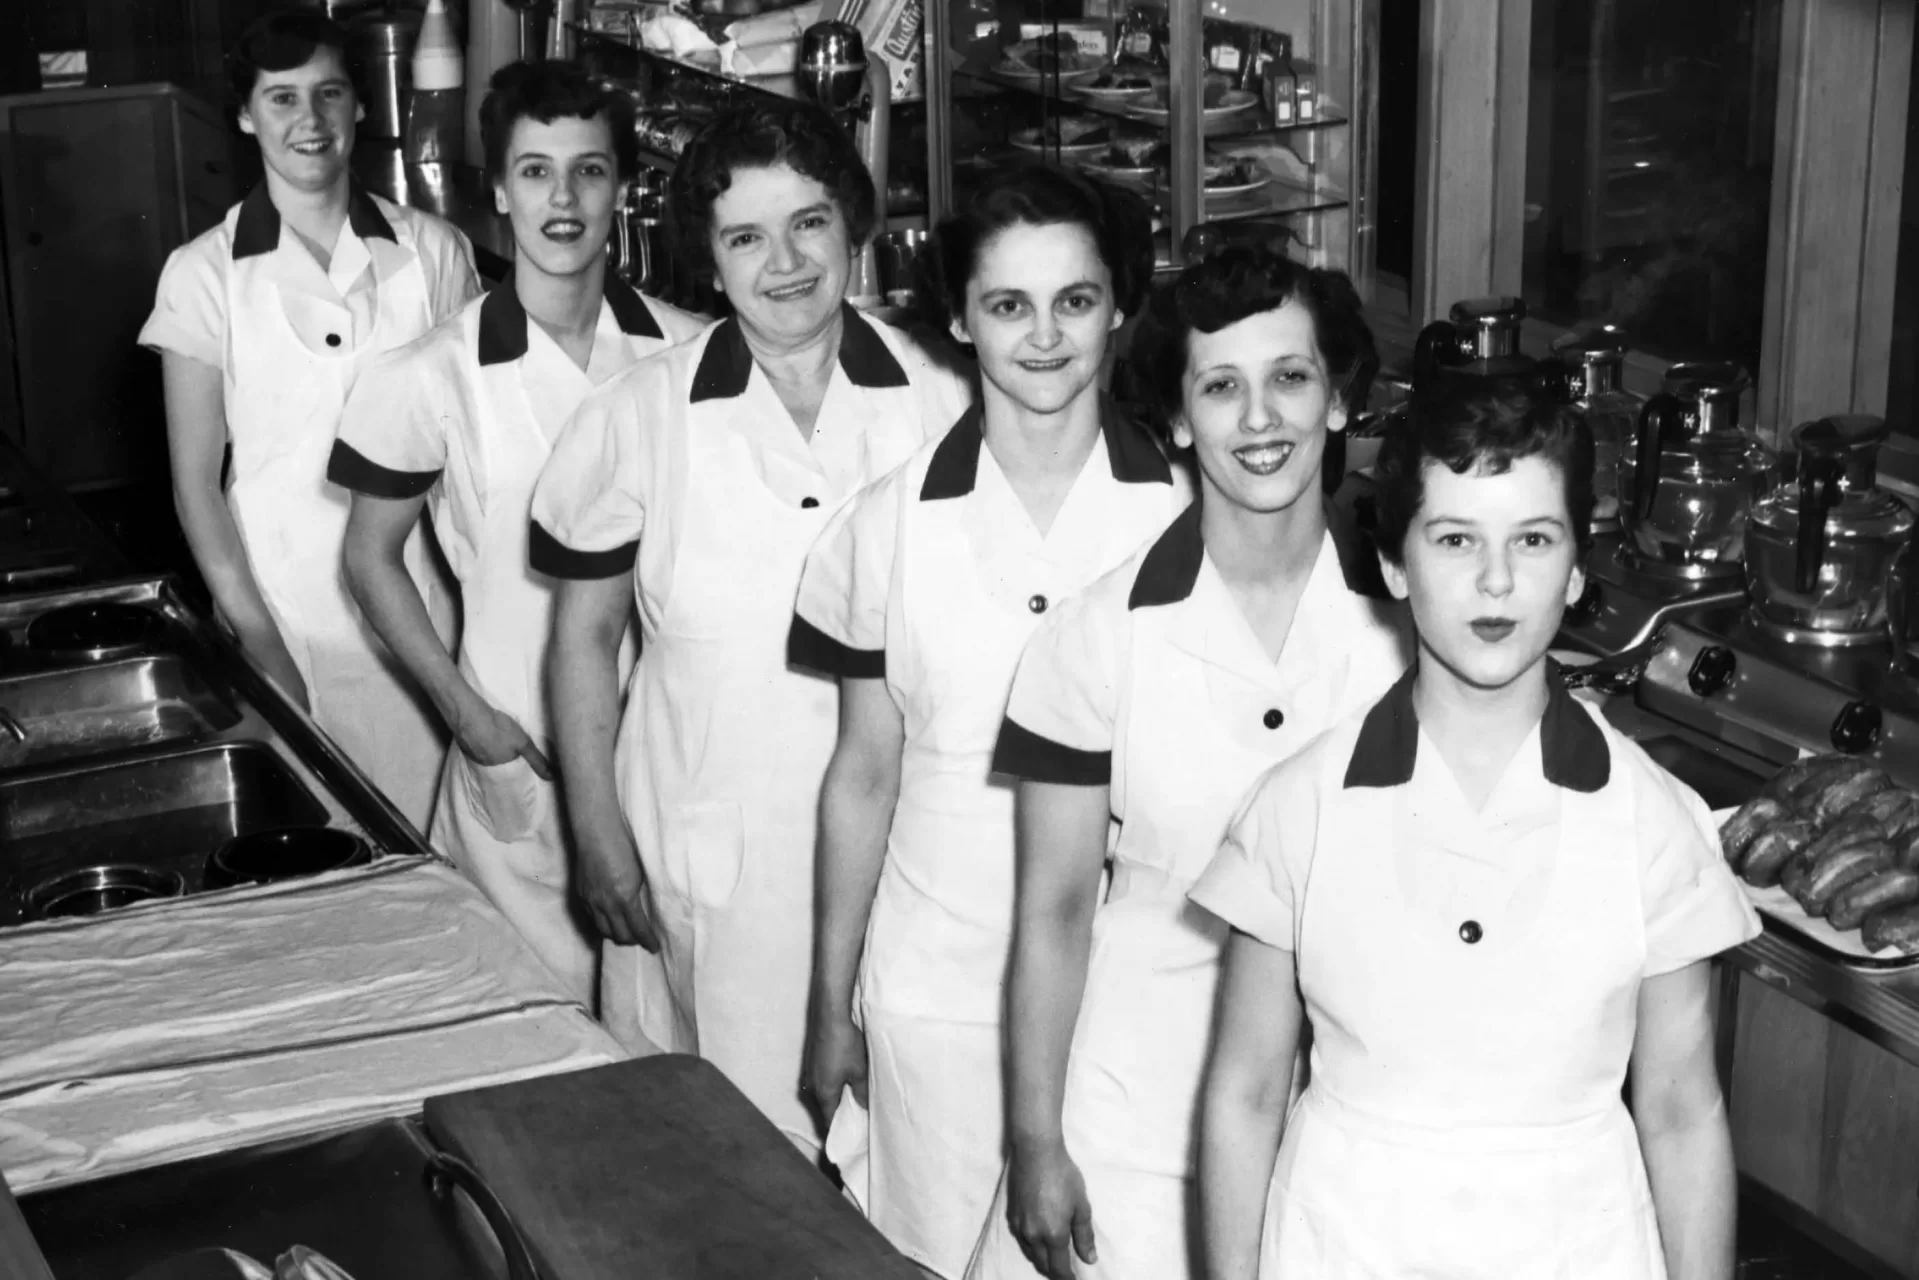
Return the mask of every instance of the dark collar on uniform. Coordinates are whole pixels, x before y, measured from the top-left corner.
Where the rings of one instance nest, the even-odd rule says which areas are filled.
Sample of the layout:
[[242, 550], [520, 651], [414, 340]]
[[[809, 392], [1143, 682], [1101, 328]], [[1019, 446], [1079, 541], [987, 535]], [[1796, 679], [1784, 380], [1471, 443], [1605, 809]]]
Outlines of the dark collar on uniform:
[[[1159, 537], [1142, 560], [1129, 599], [1129, 609], [1175, 604], [1191, 596], [1206, 552], [1201, 531], [1200, 501], [1196, 499]], [[1390, 597], [1369, 538], [1329, 501], [1325, 505], [1325, 520], [1348, 591], [1377, 600]]]
[[[1604, 789], [1610, 778], [1610, 752], [1603, 734], [1568, 692], [1557, 664], [1547, 660], [1548, 701], [1540, 726], [1542, 772], [1547, 781], [1565, 789], [1591, 794]], [[1418, 747], [1418, 723], [1412, 696], [1417, 665], [1413, 666], [1368, 713], [1359, 732], [1344, 779], [1345, 788], [1390, 788], [1408, 784], [1413, 777]]]
[[[970, 494], [975, 487], [982, 443], [982, 407], [976, 404], [967, 410], [936, 447], [919, 493], [921, 502], [957, 498]], [[1113, 477], [1119, 484], [1172, 483], [1171, 466], [1141, 426], [1117, 413], [1109, 402], [1101, 399], [1100, 426]]]
[[[478, 363], [483, 366], [510, 362], [524, 357], [528, 349], [528, 318], [510, 279], [490, 291], [482, 303], [477, 338]], [[603, 284], [604, 297], [623, 333], [634, 336], [664, 339], [663, 331], [641, 297], [609, 270]]]
[[[754, 365], [737, 319], [730, 317], [715, 329], [708, 341], [693, 380], [689, 402], [735, 398], [745, 391]], [[853, 384], [867, 389], [909, 387], [907, 374], [871, 324], [849, 305], [842, 303], [843, 328], [838, 358], [841, 369]]]
[[[252, 189], [242, 202], [232, 241], [231, 255], [234, 260], [273, 252], [279, 245], [282, 218], [269, 196], [264, 180]], [[356, 182], [349, 188], [348, 223], [360, 238], [379, 237], [398, 243], [390, 223], [369, 194]]]

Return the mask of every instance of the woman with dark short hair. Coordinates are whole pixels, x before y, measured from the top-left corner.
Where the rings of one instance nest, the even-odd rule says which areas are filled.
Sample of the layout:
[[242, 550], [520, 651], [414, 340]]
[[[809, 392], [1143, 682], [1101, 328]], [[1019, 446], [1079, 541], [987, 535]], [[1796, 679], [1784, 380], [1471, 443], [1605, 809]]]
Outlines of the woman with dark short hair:
[[982, 402], [888, 478], [864, 492], [813, 549], [802, 581], [789, 657], [840, 679], [842, 728], [822, 793], [817, 931], [808, 1053], [808, 1088], [830, 1124], [827, 1151], [871, 1219], [899, 1249], [934, 1275], [959, 1280], [985, 1220], [1002, 1165], [1001, 1008], [1013, 913], [1014, 819], [1012, 790], [989, 777], [993, 745], [1021, 649], [1042, 619], [1163, 529], [1191, 497], [1149, 432], [1102, 401], [1098, 380], [1114, 331], [1140, 307], [1152, 266], [1149, 213], [1141, 200], [1070, 171], [1034, 165], [1002, 169], [971, 190], [931, 238], [932, 294], [952, 335], [978, 352]]
[[[1409, 602], [1419, 641], [1418, 665], [1390, 690], [1259, 780], [1191, 898], [1232, 926], [1205, 1094], [1200, 1165], [1208, 1273], [1215, 1280], [1440, 1276], [1469, 1280], [1732, 1280], [1737, 1178], [1714, 1056], [1712, 957], [1757, 935], [1761, 925], [1721, 854], [1715, 824], [1701, 799], [1566, 690], [1547, 653], [1568, 605], [1581, 595], [1593, 497], [1593, 440], [1580, 412], [1518, 391], [1454, 383], [1420, 394], [1381, 450], [1378, 549], [1392, 593]], [[1297, 1105], [1286, 1106], [1298, 1044], [1310, 1022], [1313, 1075]]]
[[[440, 219], [365, 192], [349, 175], [356, 123], [364, 114], [347, 69], [345, 31], [319, 13], [285, 12], [264, 17], [245, 30], [227, 59], [240, 128], [258, 142], [266, 177], [220, 224], [171, 254], [139, 342], [162, 354], [175, 509], [218, 616], [253, 661], [316, 720], [412, 822], [426, 824], [445, 750], [439, 727], [346, 592], [340, 564], [349, 497], [326, 479], [327, 459], [345, 401], [365, 365], [457, 311], [479, 290], [466, 237]], [[416, 540], [411, 563], [443, 625], [451, 623], [444, 590]], [[223, 459], [231, 446], [230, 480], [222, 491]]]
[[[542, 678], [552, 606], [551, 585], [528, 570], [527, 531], [532, 488], [561, 428], [584, 398], [643, 358], [699, 333], [705, 321], [632, 291], [607, 265], [610, 228], [636, 154], [628, 99], [572, 62], [513, 63], [495, 73], [480, 113], [489, 188], [516, 242], [511, 278], [429, 334], [380, 360], [362, 377], [347, 405], [328, 474], [354, 495], [345, 544], [345, 570], [355, 597], [400, 662], [426, 692], [454, 739], [432, 825], [433, 842], [482, 888], [575, 998], [593, 1007], [599, 952], [574, 899], [548, 745], [549, 718]], [[463, 625], [456, 660], [434, 626], [404, 562], [404, 551], [430, 505], [433, 530], [460, 585]]]
[[1017, 898], [1007, 1012], [1009, 1166], [969, 1275], [977, 1280], [1088, 1277], [1171, 1280], [1198, 1274], [1192, 1145], [1224, 926], [1185, 903], [1246, 789], [1260, 773], [1390, 686], [1408, 662], [1407, 638], [1368, 544], [1325, 506], [1320, 474], [1326, 443], [1362, 405], [1377, 359], [1355, 292], [1343, 274], [1304, 267], [1263, 249], [1230, 249], [1190, 266], [1151, 302], [1133, 351], [1161, 422], [1198, 465], [1200, 497], [1151, 545], [1048, 617], [1023, 653], [992, 765], [1019, 781]]
[[[622, 1039], [698, 1053], [714, 1062], [800, 1147], [817, 1151], [820, 1130], [799, 1092], [812, 935], [813, 859], [821, 778], [833, 747], [839, 700], [832, 682], [788, 668], [785, 649], [800, 572], [810, 545], [846, 501], [952, 423], [969, 397], [961, 380], [934, 367], [907, 339], [845, 305], [854, 256], [873, 228], [874, 192], [849, 136], [819, 107], [770, 99], [722, 112], [689, 145], [669, 183], [669, 213], [681, 256], [711, 275], [730, 315], [685, 345], [650, 359], [586, 399], [556, 446], [534, 492], [532, 566], [559, 579], [549, 670], [560, 764], [582, 892], [605, 947], [604, 1018]], [[616, 657], [636, 597], [644, 645], [622, 716]], [[665, 982], [650, 982], [651, 962], [637, 947], [662, 953]]]

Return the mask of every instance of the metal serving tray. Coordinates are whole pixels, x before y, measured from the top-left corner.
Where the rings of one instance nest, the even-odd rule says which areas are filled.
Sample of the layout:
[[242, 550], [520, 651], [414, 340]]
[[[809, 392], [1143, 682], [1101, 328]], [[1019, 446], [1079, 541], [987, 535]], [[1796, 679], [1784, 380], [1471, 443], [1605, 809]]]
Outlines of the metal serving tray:
[[234, 835], [281, 826], [326, 824], [330, 813], [268, 745], [227, 743], [195, 749], [179, 750], [110, 764], [18, 774], [0, 779], [0, 926], [18, 923], [25, 917], [25, 894], [54, 875], [92, 865], [128, 863], [178, 872], [189, 895], [203, 889], [203, 867], [209, 854]]
[[102, 665], [0, 678], [0, 771], [29, 768], [149, 746], [200, 739], [235, 726], [242, 713], [177, 655], [159, 655], [107, 663]]

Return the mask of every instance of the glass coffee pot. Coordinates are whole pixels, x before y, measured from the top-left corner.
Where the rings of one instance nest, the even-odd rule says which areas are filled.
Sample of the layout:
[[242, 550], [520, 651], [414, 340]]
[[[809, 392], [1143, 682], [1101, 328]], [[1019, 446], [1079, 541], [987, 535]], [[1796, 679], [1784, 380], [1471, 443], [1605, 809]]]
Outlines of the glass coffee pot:
[[1451, 307], [1448, 319], [1434, 321], [1421, 330], [1416, 339], [1413, 367], [1414, 388], [1427, 387], [1438, 375], [1455, 373], [1488, 378], [1527, 377], [1533, 373], [1537, 362], [1519, 352], [1520, 329], [1527, 312], [1523, 300], [1510, 295], [1460, 300]]
[[1628, 567], [1658, 577], [1701, 583], [1739, 579], [1745, 535], [1753, 504], [1764, 491], [1776, 459], [1774, 453], [1739, 422], [1739, 398], [1751, 383], [1744, 371], [1732, 363], [1680, 363], [1668, 368], [1662, 390], [1640, 407], [1632, 452], [1622, 460], [1619, 477], [1620, 519], [1625, 536], [1622, 557]]
[[1542, 388], [1569, 401], [1583, 411], [1594, 438], [1595, 454], [1593, 532], [1610, 533], [1619, 529], [1619, 470], [1634, 442], [1639, 401], [1621, 388], [1624, 362], [1630, 343], [1622, 329], [1606, 323], [1570, 332], [1552, 343], [1550, 360], [1541, 363], [1540, 378]]
[[1746, 573], [1753, 624], [1778, 638], [1828, 647], [1883, 642], [1891, 637], [1888, 602], [1891, 577], [1916, 524], [1912, 512], [1899, 500], [1875, 484], [1877, 455], [1889, 431], [1883, 418], [1841, 414], [1798, 426], [1791, 435], [1798, 453], [1797, 480], [1781, 484], [1754, 506], [1746, 541]]

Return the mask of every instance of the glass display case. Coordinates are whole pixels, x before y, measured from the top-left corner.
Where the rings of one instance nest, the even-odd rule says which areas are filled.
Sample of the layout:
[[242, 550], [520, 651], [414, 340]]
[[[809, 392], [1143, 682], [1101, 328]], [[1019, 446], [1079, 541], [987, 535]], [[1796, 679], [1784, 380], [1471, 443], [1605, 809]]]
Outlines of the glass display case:
[[928, 200], [936, 217], [972, 179], [1014, 156], [1073, 166], [1141, 193], [1155, 207], [1160, 266], [1173, 269], [1210, 242], [1249, 239], [1283, 243], [1296, 258], [1349, 271], [1366, 297], [1371, 286], [1378, 0], [926, 0]]

